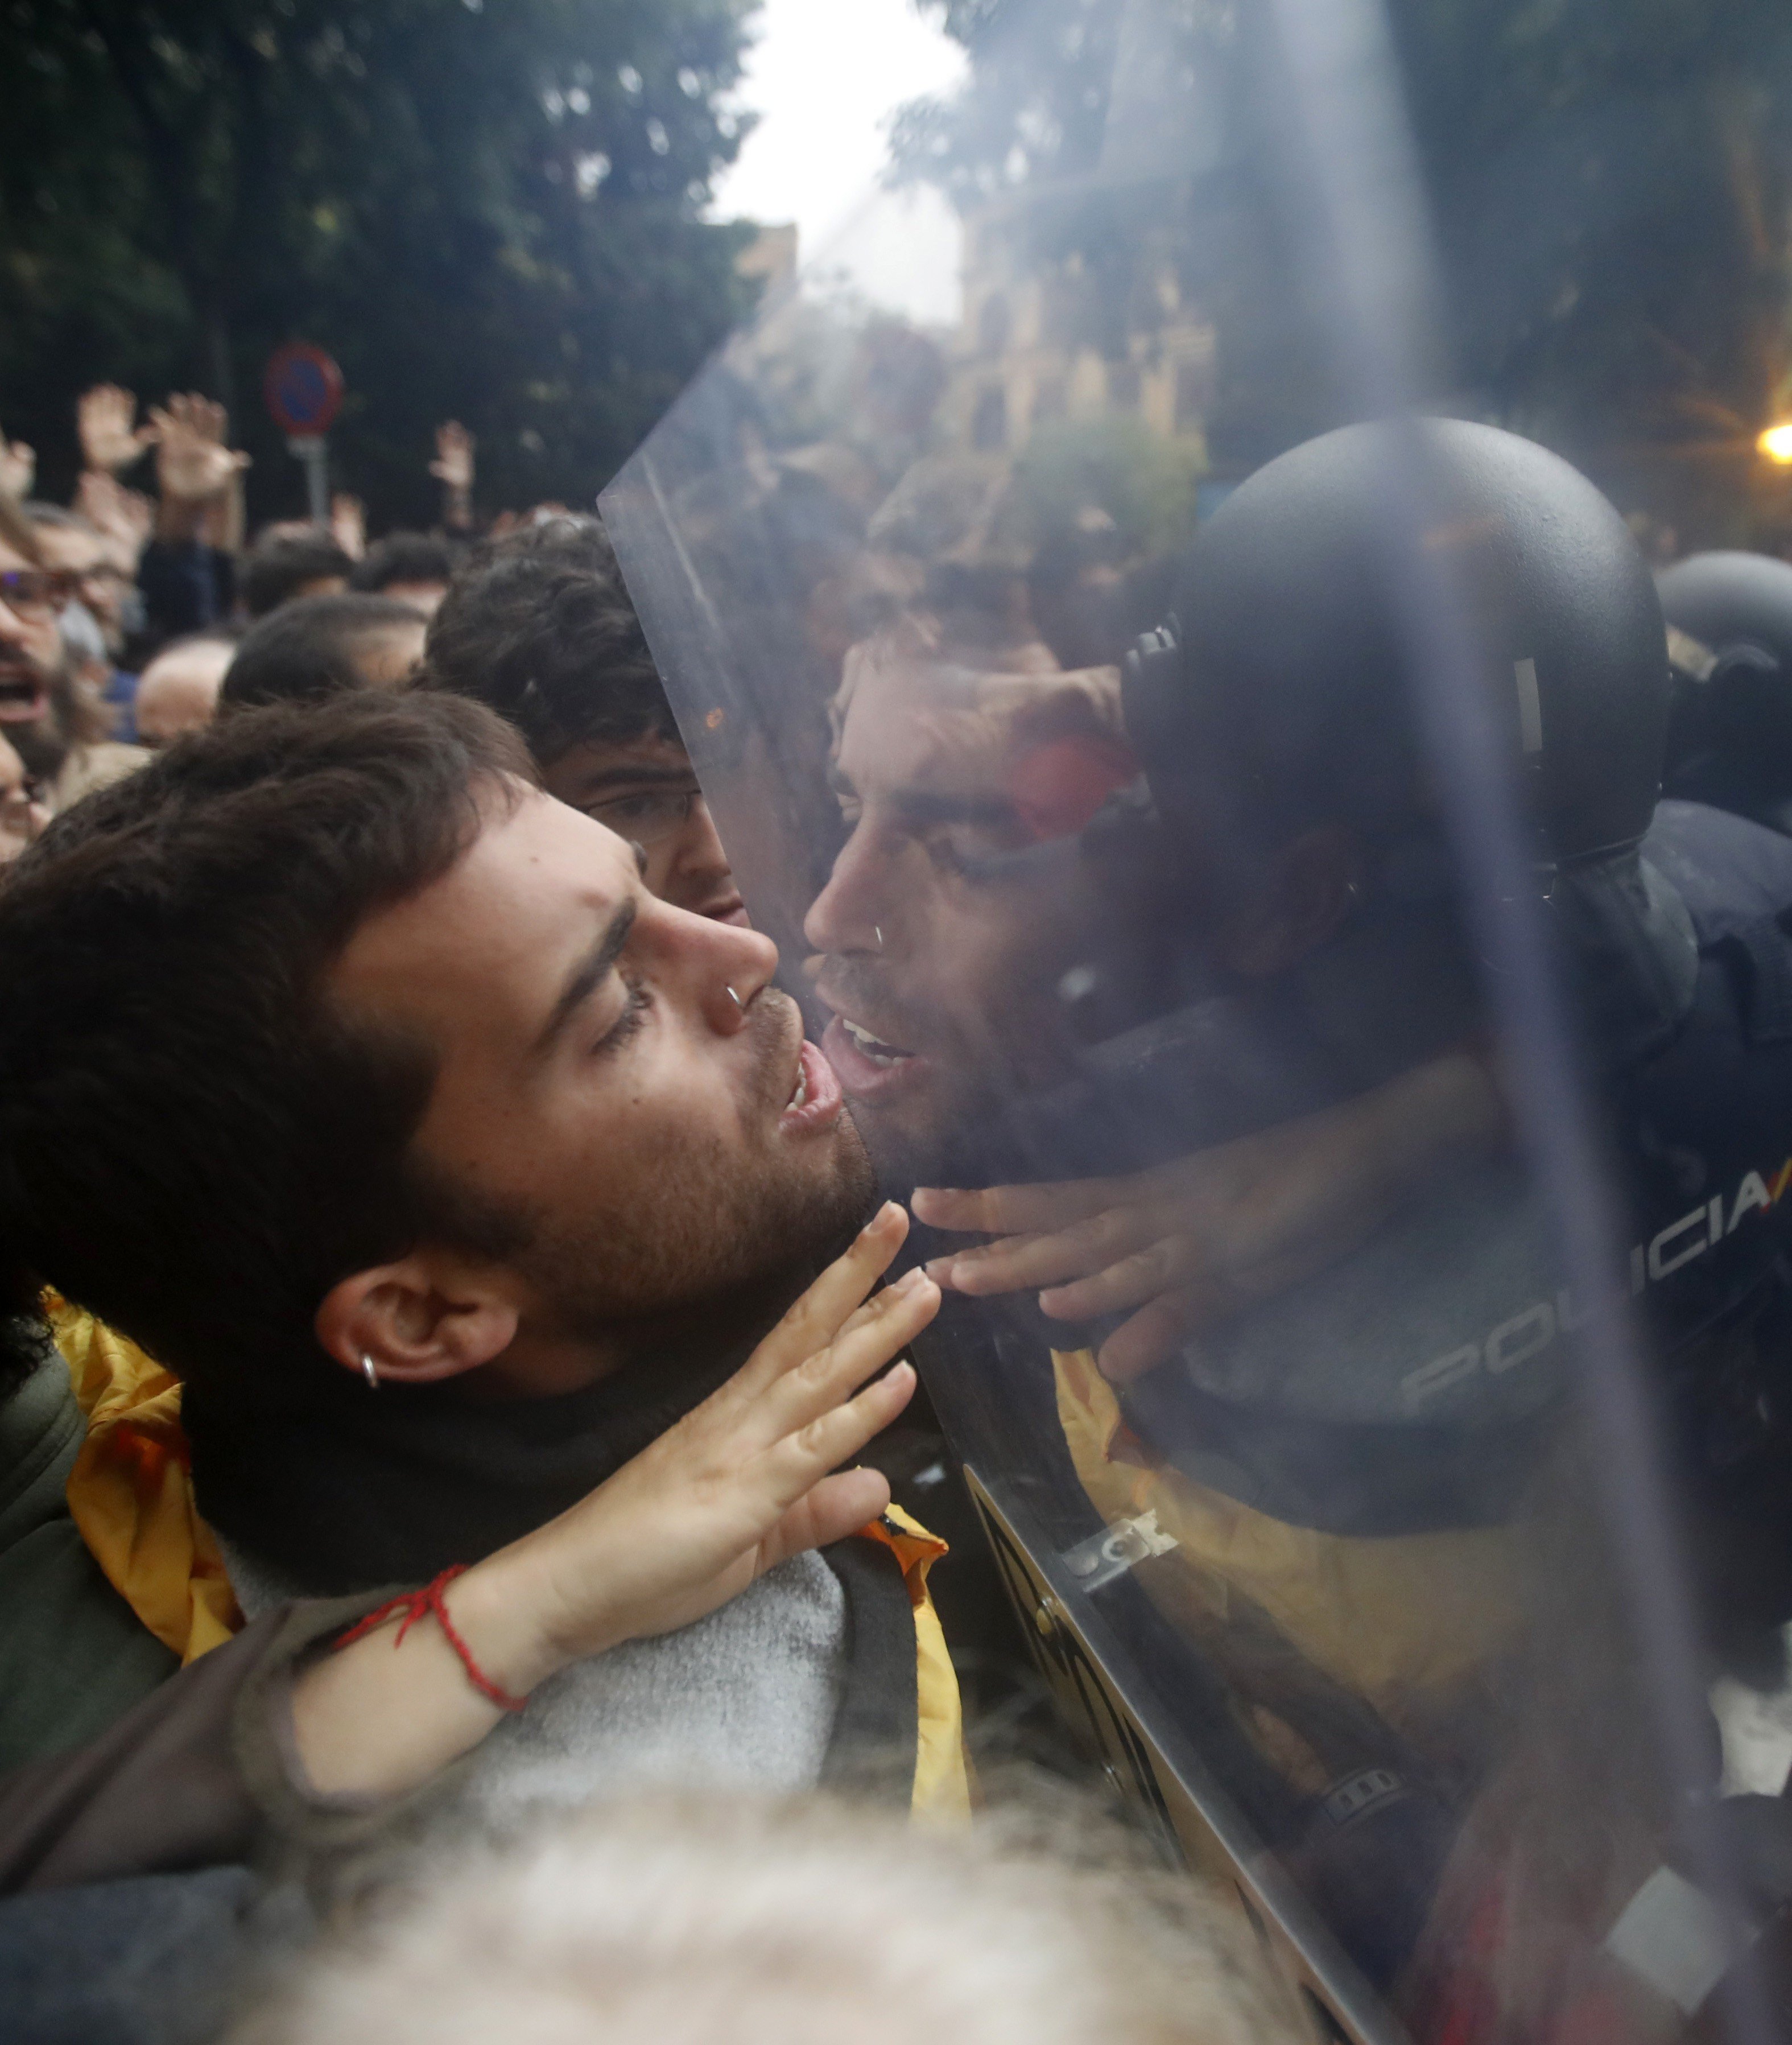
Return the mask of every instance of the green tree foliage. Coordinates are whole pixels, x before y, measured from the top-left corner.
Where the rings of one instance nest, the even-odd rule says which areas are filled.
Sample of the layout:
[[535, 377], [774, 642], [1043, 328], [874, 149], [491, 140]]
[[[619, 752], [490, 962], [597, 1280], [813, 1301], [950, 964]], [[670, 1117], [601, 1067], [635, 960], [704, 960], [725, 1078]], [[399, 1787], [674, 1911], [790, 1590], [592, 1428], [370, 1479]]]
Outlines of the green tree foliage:
[[[1432, 214], [1448, 315], [1436, 398], [1542, 437], [1586, 466], [1623, 502], [1680, 526], [1682, 541], [1780, 537], [1787, 522], [1784, 482], [1755, 456], [1755, 433], [1792, 403], [1786, 315], [1792, 284], [1792, 13], [1782, 0], [1388, 0], [1387, 15]], [[921, 0], [971, 54], [971, 80], [959, 98], [908, 109], [897, 137], [906, 174], [936, 180], [967, 210], [1034, 190], [1059, 241], [1114, 266], [1123, 192], [1111, 160], [1117, 60], [1141, 13], [1155, 14], [1184, 76], [1205, 83], [1194, 123], [1208, 129], [1208, 152], [1139, 210], [1172, 241], [1184, 287], [1216, 319], [1221, 358], [1209, 438], [1221, 466], [1246, 467], [1349, 411], [1332, 376], [1325, 308], [1314, 302], [1308, 223], [1290, 210], [1300, 137], [1285, 107], [1266, 0]]]
[[478, 433], [483, 501], [589, 500], [745, 306], [733, 265], [743, 232], [700, 220], [712, 175], [736, 153], [741, 132], [723, 101], [738, 79], [749, 0], [0, 0], [0, 421], [39, 448], [51, 488], [71, 479], [74, 393], [101, 378], [127, 382], [146, 395], [193, 384], [225, 398], [255, 457], [252, 501], [263, 514], [298, 507], [299, 479], [260, 402], [261, 368], [278, 342], [301, 337], [326, 346], [344, 367], [349, 397], [332, 445], [338, 475], [367, 498], [376, 522], [429, 518], [435, 499], [425, 469], [435, 422], [456, 416]]

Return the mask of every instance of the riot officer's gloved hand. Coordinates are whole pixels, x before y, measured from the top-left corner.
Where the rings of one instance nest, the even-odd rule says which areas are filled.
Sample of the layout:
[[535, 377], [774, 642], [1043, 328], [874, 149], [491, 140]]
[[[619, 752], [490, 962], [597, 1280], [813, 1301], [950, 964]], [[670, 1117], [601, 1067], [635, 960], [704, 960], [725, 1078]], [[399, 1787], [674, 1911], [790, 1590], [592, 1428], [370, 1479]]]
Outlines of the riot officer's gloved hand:
[[1039, 1307], [1051, 1319], [1075, 1323], [1121, 1313], [1130, 1316], [1100, 1347], [1098, 1366], [1112, 1382], [1129, 1385], [1167, 1359], [1187, 1336], [1302, 1281], [1356, 1249], [1449, 1156], [1498, 1142], [1506, 1127], [1505, 1106], [1486, 1057], [1456, 1049], [1337, 1106], [1130, 1176], [972, 1190], [917, 1188], [912, 1209], [930, 1227], [990, 1233], [997, 1240], [935, 1257], [926, 1268], [940, 1285], [975, 1297], [1039, 1288]]

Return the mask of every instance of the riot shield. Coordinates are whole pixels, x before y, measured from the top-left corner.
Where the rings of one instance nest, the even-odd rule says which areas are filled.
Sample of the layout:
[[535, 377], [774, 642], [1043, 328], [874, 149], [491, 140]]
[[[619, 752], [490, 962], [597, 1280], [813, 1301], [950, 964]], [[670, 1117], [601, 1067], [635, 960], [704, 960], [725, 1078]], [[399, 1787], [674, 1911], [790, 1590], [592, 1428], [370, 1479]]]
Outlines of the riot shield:
[[1615, 511], [1564, 464], [1488, 426], [1427, 422], [1445, 388], [1423, 189], [1405, 141], [1398, 64], [1371, 0], [1225, 9], [1163, 0], [1073, 7], [999, 9], [970, 124], [1019, 110], [1013, 146], [987, 175], [961, 176], [963, 316], [930, 329], [815, 275], [763, 305], [621, 472], [600, 504], [747, 903], [841, 1081], [871, 1157], [948, 1291], [917, 1359], [1040, 1667], [1112, 1777], [1166, 1839], [1228, 1886], [1297, 1985], [1317, 2035], [1367, 2040], [1673, 2034], [1688, 2019], [1771, 2035], [1763, 1877], [1736, 1840], [1738, 1777], [1708, 1689], [1767, 1681], [1748, 1655], [1789, 1617], [1780, 1206], [1792, 1153], [1783, 932], [1792, 846], [1684, 803], [1655, 813], [1667, 682], [1663, 633], [1644, 564]]

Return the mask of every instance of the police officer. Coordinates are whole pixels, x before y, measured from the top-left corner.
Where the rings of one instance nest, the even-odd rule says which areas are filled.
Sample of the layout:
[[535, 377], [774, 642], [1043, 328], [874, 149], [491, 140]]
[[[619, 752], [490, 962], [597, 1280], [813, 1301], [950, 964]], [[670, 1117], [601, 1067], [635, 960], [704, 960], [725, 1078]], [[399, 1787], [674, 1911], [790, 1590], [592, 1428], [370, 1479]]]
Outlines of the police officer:
[[1668, 634], [1674, 690], [1663, 784], [1667, 795], [1714, 805], [1783, 832], [1792, 832], [1792, 564], [1740, 550], [1697, 554], [1663, 572], [1656, 580]]
[[[1084, 1088], [1036, 1115], [1030, 1133], [1043, 1172], [1058, 1154], [1111, 1173], [1362, 1095], [1454, 1047], [1485, 1042], [1483, 996], [1448, 827], [1418, 735], [1408, 598], [1412, 581], [1440, 573], [1465, 622], [1532, 836], [1537, 898], [1578, 999], [1632, 1230], [1632, 1275], [1671, 1380], [1690, 1470], [1740, 1504], [1754, 1534], [1785, 1461], [1775, 1339], [1784, 1165], [1792, 1157], [1792, 958], [1774, 915], [1792, 903], [1792, 846], [1759, 827], [1689, 803], [1655, 815], [1668, 698], [1663, 621], [1648, 571], [1621, 518], [1587, 481], [1544, 449], [1491, 428], [1435, 422], [1417, 431], [1352, 427], [1292, 451], [1244, 484], [1197, 538], [1170, 618], [1128, 664], [1125, 712], [1156, 810], [1145, 841], [1175, 878], [1185, 1005], [1092, 1052]], [[1413, 1798], [1446, 1803], [1475, 1779], [1476, 1683], [1515, 1635], [1523, 1601], [1509, 1523], [1558, 1424], [1579, 1311], [1553, 1262], [1548, 1221], [1514, 1159], [1479, 1148], [1426, 1183], [1402, 1212], [1335, 1267], [1197, 1337], [1124, 1393], [1102, 1381], [1087, 1351], [1059, 1351], [1059, 1404], [1079, 1477], [1106, 1517], [1147, 1502], [1179, 1544], [1137, 1570], [1161, 1608], [1201, 1636], [1293, 1770], [1328, 1774], [1302, 1854], [1317, 1880]], [[1370, 1704], [1382, 1731], [1357, 1748], [1364, 1766], [1332, 1774], [1352, 1735], [1339, 1691]], [[1390, 533], [1387, 506], [1409, 487], [1430, 508], [1421, 534]], [[1771, 1569], [1748, 1584], [1751, 1619], [1792, 1608]], [[1398, 1939], [1352, 1939], [1385, 1977], [1398, 1962]]]

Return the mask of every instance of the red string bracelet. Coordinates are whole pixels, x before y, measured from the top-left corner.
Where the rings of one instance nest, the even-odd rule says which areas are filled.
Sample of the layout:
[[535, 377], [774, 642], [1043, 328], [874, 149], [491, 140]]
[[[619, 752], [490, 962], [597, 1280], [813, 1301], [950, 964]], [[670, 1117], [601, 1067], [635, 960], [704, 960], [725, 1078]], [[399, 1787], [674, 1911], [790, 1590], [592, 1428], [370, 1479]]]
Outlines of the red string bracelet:
[[467, 1572], [464, 1564], [448, 1567], [424, 1588], [394, 1596], [362, 1619], [335, 1643], [332, 1652], [339, 1651], [375, 1631], [397, 1612], [406, 1613], [394, 1638], [394, 1648], [401, 1645], [411, 1627], [426, 1615], [433, 1615], [463, 1666], [471, 1685], [490, 1702], [508, 1712], [520, 1712], [526, 1709], [528, 1699], [513, 1696], [486, 1676], [447, 1612], [442, 1595], [449, 1584]]

